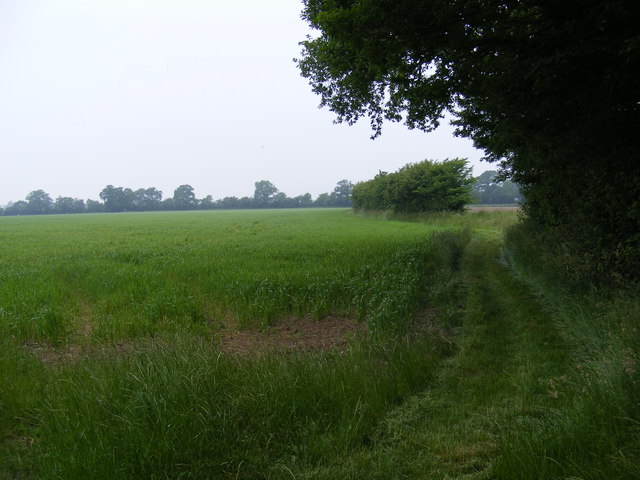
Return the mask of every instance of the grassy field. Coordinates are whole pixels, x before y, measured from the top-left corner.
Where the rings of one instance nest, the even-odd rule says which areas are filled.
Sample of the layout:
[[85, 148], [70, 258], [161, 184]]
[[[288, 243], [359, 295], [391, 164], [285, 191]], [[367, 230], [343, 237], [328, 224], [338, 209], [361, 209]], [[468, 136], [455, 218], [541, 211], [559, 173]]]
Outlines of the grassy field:
[[[226, 478], [243, 471], [239, 478], [262, 478], [265, 471], [315, 462], [340, 453], [362, 440], [389, 407], [423, 387], [451, 346], [440, 339], [410, 335], [408, 326], [431, 301], [449, 302], [456, 287], [455, 267], [467, 238], [448, 227], [358, 218], [345, 210], [300, 210], [97, 215], [3, 218], [0, 229], [4, 252], [1, 259], [0, 328], [2, 339], [0, 403], [5, 475], [41, 478], [170, 478]], [[327, 317], [364, 324], [367, 333], [339, 349], [244, 357], [221, 351], [221, 343], [229, 329], [267, 328], [284, 318], [321, 320]], [[428, 315], [421, 328], [435, 329], [435, 320]]]
[[[319, 318], [329, 313], [386, 321], [383, 304], [394, 302], [396, 289], [412, 288], [413, 278], [401, 278], [416, 273], [403, 267], [426, 250], [425, 237], [442, 228], [415, 224], [356, 219], [345, 210], [275, 212], [261, 211], [162, 213], [2, 218], [0, 237], [4, 250], [0, 265], [2, 288], [0, 295], [0, 333], [18, 341], [44, 341], [55, 344], [78, 340], [77, 336], [83, 334], [98, 342], [144, 337], [166, 331], [211, 329], [218, 322], [233, 319], [243, 326], [248, 323], [266, 324], [283, 315], [312, 315]], [[407, 290], [400, 295], [415, 295]], [[388, 310], [404, 307], [390, 305]]]
[[513, 235], [503, 249], [503, 229], [517, 220], [516, 211], [486, 211], [395, 220], [357, 216], [344, 209], [280, 211], [195, 212], [0, 218], [0, 440], [0, 479], [168, 478], [228, 479], [549, 478], [640, 478], [638, 356], [639, 302], [629, 295], [572, 297], [539, 279], [536, 257], [526, 258], [526, 240]]

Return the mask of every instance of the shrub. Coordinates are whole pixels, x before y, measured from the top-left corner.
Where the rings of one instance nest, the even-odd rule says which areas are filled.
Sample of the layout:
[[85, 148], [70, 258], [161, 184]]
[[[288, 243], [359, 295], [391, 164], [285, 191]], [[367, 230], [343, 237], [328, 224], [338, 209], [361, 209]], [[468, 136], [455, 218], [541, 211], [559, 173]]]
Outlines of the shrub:
[[397, 213], [412, 213], [446, 211], [459, 212], [463, 211], [465, 205], [471, 201], [470, 189], [473, 182], [466, 159], [451, 159], [439, 163], [428, 160], [413, 164], [408, 164], [394, 173], [381, 172], [371, 180], [359, 183], [354, 187], [352, 195], [354, 208], [362, 210], [391, 210]]

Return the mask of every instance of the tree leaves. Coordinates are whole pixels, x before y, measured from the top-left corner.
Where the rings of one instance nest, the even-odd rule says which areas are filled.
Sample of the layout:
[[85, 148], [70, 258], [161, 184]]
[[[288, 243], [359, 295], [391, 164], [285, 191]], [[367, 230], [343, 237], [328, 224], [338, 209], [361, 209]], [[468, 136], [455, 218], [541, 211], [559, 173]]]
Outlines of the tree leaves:
[[365, 210], [391, 210], [397, 213], [415, 213], [445, 211], [461, 212], [470, 200], [470, 186], [473, 181], [470, 175], [470, 169], [465, 159], [452, 159], [439, 163], [427, 160], [413, 164], [408, 164], [392, 174], [381, 172], [373, 179], [367, 182], [361, 182], [354, 187], [352, 195], [354, 208]]
[[374, 137], [381, 134], [384, 121], [402, 121], [409, 127], [428, 131], [436, 127], [446, 111], [452, 115], [459, 134], [468, 137], [523, 188], [527, 217], [541, 228], [563, 228], [562, 241], [594, 256], [610, 256], [623, 246], [625, 252], [636, 252], [634, 262], [640, 263], [640, 216], [618, 215], [625, 211], [637, 212], [640, 185], [640, 137], [636, 134], [640, 119], [640, 47], [638, 22], [640, 3], [630, 0], [551, 2], [544, 0], [489, 1], [481, 0], [306, 0], [303, 16], [321, 35], [304, 43], [299, 68], [321, 99], [321, 105], [335, 112], [337, 121], [352, 123], [368, 116]]

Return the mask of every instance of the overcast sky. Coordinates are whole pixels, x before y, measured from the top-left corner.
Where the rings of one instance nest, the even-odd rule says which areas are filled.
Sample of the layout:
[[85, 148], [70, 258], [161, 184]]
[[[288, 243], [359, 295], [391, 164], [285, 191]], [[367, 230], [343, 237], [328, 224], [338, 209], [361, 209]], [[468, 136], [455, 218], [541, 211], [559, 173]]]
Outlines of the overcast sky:
[[301, 0], [245, 0], [241, 2], [203, 0], [0, 0], [0, 204], [23, 199], [31, 190], [42, 189], [51, 195], [95, 199], [107, 184], [132, 188], [157, 187], [169, 198], [178, 185], [191, 184], [198, 198], [253, 195], [254, 181], [268, 179], [289, 196], [331, 191], [338, 180], [365, 181], [381, 170], [392, 171], [409, 162], [458, 157], [469, 157], [476, 175], [493, 166], [478, 161], [482, 153], [472, 147], [471, 141], [454, 137], [448, 125], [429, 135], [397, 124], [386, 125], [382, 137], [372, 142], [367, 120], [356, 126], [334, 125], [332, 112], [318, 109], [319, 102], [293, 62], [309, 29], [300, 18]]

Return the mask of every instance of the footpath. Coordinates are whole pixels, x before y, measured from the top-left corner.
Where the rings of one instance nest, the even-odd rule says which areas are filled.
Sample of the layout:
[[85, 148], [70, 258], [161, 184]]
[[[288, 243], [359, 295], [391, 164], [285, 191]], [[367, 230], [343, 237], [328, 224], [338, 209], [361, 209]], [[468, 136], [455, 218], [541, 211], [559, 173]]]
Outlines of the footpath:
[[[510, 447], [513, 428], [548, 416], [560, 396], [567, 362], [566, 348], [555, 333], [550, 316], [533, 293], [501, 260], [500, 239], [493, 235], [477, 234], [467, 247], [461, 265], [465, 290], [462, 321], [455, 334], [458, 343], [457, 351], [445, 364], [436, 381], [428, 390], [405, 401], [387, 416], [369, 447], [349, 456], [338, 471], [353, 471], [352, 479], [366, 471], [371, 479], [473, 479], [494, 478], [494, 471], [499, 469], [508, 478], [527, 478], [526, 466], [514, 464], [512, 458], [502, 459], [502, 452]], [[308, 478], [330, 478], [330, 468], [323, 472]]]

